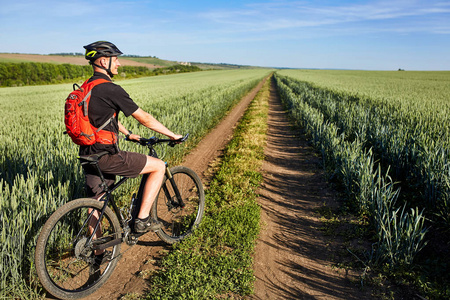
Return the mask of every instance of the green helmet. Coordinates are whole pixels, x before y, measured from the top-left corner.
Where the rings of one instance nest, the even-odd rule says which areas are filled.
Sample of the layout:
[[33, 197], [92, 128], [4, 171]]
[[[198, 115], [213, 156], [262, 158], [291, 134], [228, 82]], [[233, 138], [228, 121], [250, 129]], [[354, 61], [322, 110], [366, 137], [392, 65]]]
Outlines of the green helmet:
[[85, 46], [84, 47], [86, 50], [85, 54], [85, 58], [90, 61], [93, 61], [100, 57], [105, 57], [118, 56], [122, 54], [123, 54], [113, 43], [105, 41], [98, 41]]

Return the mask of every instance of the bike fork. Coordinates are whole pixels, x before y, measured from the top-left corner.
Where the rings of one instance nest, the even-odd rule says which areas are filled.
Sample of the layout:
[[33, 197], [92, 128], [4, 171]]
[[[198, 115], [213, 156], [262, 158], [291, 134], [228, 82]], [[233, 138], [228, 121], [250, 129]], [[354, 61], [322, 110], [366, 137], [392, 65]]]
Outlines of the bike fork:
[[[171, 184], [172, 188], [174, 192], [179, 205], [183, 208], [185, 205], [184, 201], [183, 201], [177, 185], [176, 184], [172, 174], [166, 163], [166, 176], [169, 180]], [[171, 199], [171, 197], [167, 187], [165, 183], [164, 182], [163, 187], [164, 191], [166, 195], [167, 199]]]

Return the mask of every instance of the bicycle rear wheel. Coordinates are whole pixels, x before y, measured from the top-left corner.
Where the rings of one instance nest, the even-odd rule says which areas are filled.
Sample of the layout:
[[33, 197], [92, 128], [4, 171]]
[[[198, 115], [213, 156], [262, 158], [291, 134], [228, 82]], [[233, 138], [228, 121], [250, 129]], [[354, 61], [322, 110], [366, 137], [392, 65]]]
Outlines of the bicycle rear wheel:
[[[37, 241], [35, 256], [35, 263], [38, 276], [44, 288], [53, 296], [63, 299], [76, 299], [84, 297], [92, 293], [105, 283], [113, 271], [117, 264], [120, 251], [120, 243], [112, 246], [106, 247], [105, 252], [93, 248], [106, 243], [121, 237], [121, 228], [117, 217], [109, 207], [106, 208], [96, 236], [92, 241], [88, 242], [104, 203], [96, 200], [86, 198], [74, 200], [67, 203], [52, 214], [43, 227]], [[94, 255], [102, 253], [106, 257], [110, 256], [102, 262]]]
[[184, 206], [180, 205], [171, 182], [168, 178], [164, 179], [162, 187], [155, 202], [152, 207], [152, 218], [159, 220], [162, 224], [162, 229], [156, 232], [159, 237], [167, 243], [172, 244], [181, 240], [189, 236], [200, 223], [204, 213], [205, 203], [204, 189], [200, 179], [194, 171], [186, 167], [178, 166], [170, 169], [175, 184], [178, 189], [183, 202]]

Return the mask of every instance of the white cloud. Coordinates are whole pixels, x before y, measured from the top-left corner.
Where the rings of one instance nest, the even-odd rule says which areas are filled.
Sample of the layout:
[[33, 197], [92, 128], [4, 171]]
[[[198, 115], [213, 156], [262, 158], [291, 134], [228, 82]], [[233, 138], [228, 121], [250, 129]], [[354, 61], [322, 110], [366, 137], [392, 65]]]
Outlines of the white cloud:
[[[353, 4], [345, 3], [334, 6], [318, 6], [313, 2], [277, 1], [272, 2], [248, 5], [241, 9], [225, 10], [214, 10], [199, 13], [199, 17], [203, 18], [214, 24], [223, 26], [227, 31], [240, 32], [248, 31], [253, 32], [258, 31], [262, 32], [283, 29], [292, 29], [318, 27], [333, 25], [351, 26], [353, 24], [374, 21], [397, 21], [396, 26], [401, 26], [410, 27], [408, 18], [415, 17], [431, 18], [435, 15], [450, 13], [450, 3], [443, 2], [431, 3], [430, 2], [424, 3], [416, 1], [385, 1], [369, 2], [365, 4]], [[392, 28], [393, 32], [399, 28]]]

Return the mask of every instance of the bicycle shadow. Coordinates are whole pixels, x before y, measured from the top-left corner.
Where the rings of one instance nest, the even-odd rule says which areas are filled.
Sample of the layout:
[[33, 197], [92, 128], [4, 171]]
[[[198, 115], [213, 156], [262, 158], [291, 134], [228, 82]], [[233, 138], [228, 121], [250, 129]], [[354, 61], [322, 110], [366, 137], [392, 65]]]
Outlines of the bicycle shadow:
[[150, 247], [163, 247], [169, 249], [171, 248], [169, 244], [165, 243], [165, 242], [160, 240], [158, 241], [143, 241], [139, 240], [137, 243], [137, 245], [141, 246]]

